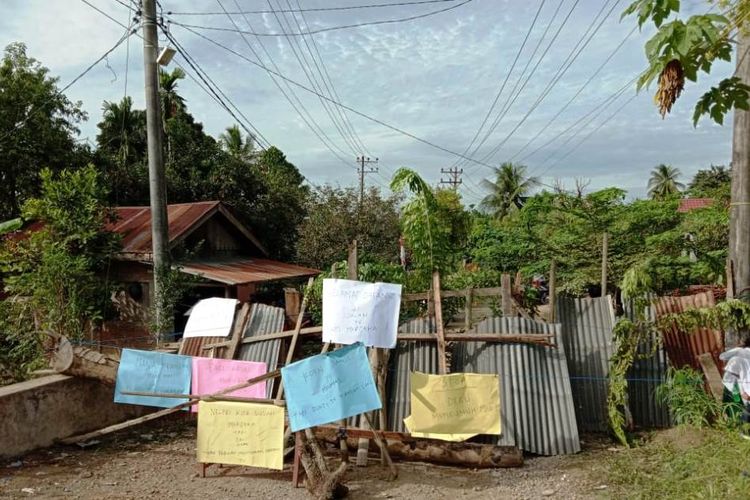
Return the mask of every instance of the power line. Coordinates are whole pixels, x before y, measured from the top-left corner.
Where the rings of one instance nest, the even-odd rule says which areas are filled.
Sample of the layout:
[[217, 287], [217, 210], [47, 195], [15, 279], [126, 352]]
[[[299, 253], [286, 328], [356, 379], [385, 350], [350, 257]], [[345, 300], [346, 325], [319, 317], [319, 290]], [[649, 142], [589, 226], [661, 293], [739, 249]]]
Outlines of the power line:
[[[309, 65], [307, 59], [301, 45], [296, 37], [286, 36], [285, 38], [299, 66], [302, 70], [308, 82], [317, 93], [324, 94], [323, 89]], [[353, 154], [357, 154], [357, 147], [347, 135], [334, 115], [329, 106], [331, 106], [328, 102], [319, 97], [317, 97], [327, 115], [345, 143]], [[287, 32], [282, 21], [283, 20], [290, 32], [292, 27], [283, 13], [279, 16], [274, 10], [273, 14], [283, 34]], [[267, 5], [273, 10], [270, 0]], [[302, 39], [307, 43], [306, 37]]]
[[[331, 88], [329, 94], [333, 96], [337, 101], [342, 101], [337, 91], [318, 46], [314, 36], [308, 36], [320, 62], [320, 65], [323, 70], [323, 82], [329, 81], [327, 87]], [[339, 106], [334, 107], [338, 112], [361, 150], [372, 156], [372, 154], [366, 147], [350, 120], [347, 114]], [[309, 23], [304, 13], [299, 0], [294, 0], [299, 9], [301, 18], [305, 25], [306, 29], [309, 29]], [[296, 22], [296, 15], [293, 15]], [[287, 0], [287, 5], [291, 6]]]
[[[323, 98], [356, 115], [378, 124], [393, 131], [438, 150], [483, 166], [491, 167], [491, 165], [449, 149], [422, 138], [388, 123], [357, 110], [354, 108], [325, 96]], [[251, 59], [225, 45], [202, 34], [192, 29], [181, 26], [186, 30], [203, 39], [246, 61], [251, 64], [260, 68], [286, 81], [295, 86], [313, 94], [319, 95], [318, 93], [306, 86], [289, 78], [282, 74], [269, 68], [260, 62]]]
[[[302, 36], [316, 34], [338, 30], [380, 25], [399, 23], [425, 18], [446, 12], [460, 7], [469, 3], [474, 0], [463, 0], [461, 3], [426, 13], [402, 18], [385, 20], [374, 21], [323, 28], [305, 32], [281, 33], [265, 33], [249, 31], [245, 31], [242, 33], [256, 36], [271, 37]], [[233, 32], [238, 30], [224, 27], [205, 26], [181, 23], [177, 21], [171, 20], [175, 24], [187, 28], [211, 30], [216, 31]]]
[[[45, 106], [51, 102], [54, 97], [65, 94], [63, 93], [74, 85], [102, 61], [104, 60], [113, 52], [135, 32], [135, 30], [130, 31], [130, 27], [124, 26], [127, 30], [114, 45], [105, 52], [65, 86], [61, 89], [54, 92], [54, 95], [44, 102], [41, 106], [37, 106], [29, 111], [24, 118], [9, 131], [0, 138], [0, 141], [2, 141], [25, 125], [31, 117], [37, 113]], [[91, 5], [87, 0], [81, 0], [85, 3]]]
[[[264, 142], [266, 146], [270, 146], [270, 142], [263, 135], [231, 100], [215, 83], [199, 65], [195, 59], [190, 56], [184, 48], [171, 34], [168, 30], [163, 29], [164, 34], [172, 44], [174, 44], [177, 50], [191, 68], [195, 71], [199, 78], [214, 95], [220, 104], [243, 128], [249, 136], [258, 138]], [[225, 99], [237, 113], [235, 114], [224, 101]], [[239, 120], [238, 113], [245, 121]], [[252, 131], [248, 129], [248, 124]], [[263, 142], [261, 146], [264, 150]]]
[[[535, 26], [546, 0], [541, 0], [539, 7], [535, 14], [523, 40], [507, 73], [492, 103], [479, 127], [468, 145], [463, 152], [463, 154], [467, 154], [476, 141], [479, 135], [483, 129], [496, 106], [522, 53], [531, 34]], [[453, 167], [457, 167], [459, 160], [454, 163]]]
[[[615, 48], [595, 71], [583, 84], [579, 89], [554, 116], [545, 124], [543, 128], [512, 156], [508, 159], [511, 161], [520, 154], [543, 133], [547, 130], [550, 125], [555, 122], [558, 117], [566, 110], [601, 71], [611, 60], [614, 56], [638, 28], [636, 25]], [[528, 155], [523, 158], [527, 158], [530, 155]]]
[[[494, 131], [507, 114], [509, 110], [523, 91], [528, 82], [535, 72], [548, 52], [551, 45], [554, 41], [570, 15], [572, 13], [572, 9], [561, 24], [552, 40], [537, 61], [531, 72], [523, 83], [521, 83], [528, 69], [552, 26], [554, 21], [563, 5], [566, 0], [561, 0], [552, 15], [550, 20], [533, 50], [531, 55], [527, 61], [525, 66], [506, 99], [500, 111], [490, 127], [485, 133], [482, 139], [469, 154], [473, 156], [477, 154], [479, 150], [491, 136]], [[516, 92], [520, 83], [522, 87]], [[576, 8], [574, 3], [573, 8]]]
[[[256, 37], [256, 39], [276, 71], [267, 70], [273, 82], [282, 94], [305, 124], [332, 154], [343, 163], [350, 167], [352, 166], [345, 158], [349, 153], [342, 150], [331, 140], [325, 132], [318, 124], [286, 80], [284, 80], [288, 90], [289, 94], [283, 88], [273, 75], [281, 75], [279, 67], [260, 38]], [[243, 40], [249, 49], [258, 60], [262, 61], [261, 57], [244, 34], [240, 33]], [[236, 26], [236, 23], [230, 14], [226, 14], [230, 21]], [[250, 60], [238, 52], [232, 51], [235, 54], [244, 59]], [[216, 1], [222, 9], [226, 10], [220, 0]], [[333, 148], [340, 150], [344, 156], [339, 155]], [[249, 20], [244, 16], [246, 22], [250, 25]], [[267, 67], [259, 63], [264, 69]], [[289, 95], [294, 96], [294, 101]]]
[[[392, 3], [372, 4], [362, 5], [331, 7], [310, 8], [302, 9], [304, 8], [282, 10], [277, 12], [291, 13], [292, 12], [312, 12], [341, 11], [367, 9], [384, 8], [399, 6], [406, 6], [454, 2], [458, 0], [422, 0], [420, 1], [411, 1]], [[205, 16], [212, 15], [224, 15], [224, 12], [180, 12], [168, 11], [167, 15]], [[235, 12], [228, 12], [232, 15], [257, 14], [271, 14], [270, 10], [256, 10], [244, 11], [240, 10]]]
[[[608, 0], [596, 16], [587, 30], [568, 56], [558, 69], [555, 75], [542, 92], [534, 103], [521, 119], [497, 146], [496, 146], [482, 159], [485, 161], [495, 155], [502, 147], [508, 141], [548, 95], [569, 69], [578, 57], [590, 42], [616, 7], [620, 0], [616, 0], [612, 5], [610, 9], [589, 36], [588, 33], [596, 23], [600, 15], [609, 1]], [[584, 42], [582, 46], [578, 47], [588, 34], [588, 39]]]

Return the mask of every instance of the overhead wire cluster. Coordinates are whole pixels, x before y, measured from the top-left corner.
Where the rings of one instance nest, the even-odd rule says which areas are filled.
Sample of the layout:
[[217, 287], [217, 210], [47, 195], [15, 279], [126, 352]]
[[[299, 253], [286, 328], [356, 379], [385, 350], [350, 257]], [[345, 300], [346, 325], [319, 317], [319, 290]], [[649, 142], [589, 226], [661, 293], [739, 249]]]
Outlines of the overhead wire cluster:
[[[410, 21], [443, 13], [468, 4], [471, 0], [423, 0], [305, 8], [298, 0], [266, 0], [266, 5], [258, 9], [244, 10], [236, 0], [229, 9], [220, 0], [216, 0], [219, 11], [183, 12], [160, 8], [162, 18], [161, 27], [167, 39], [176, 49], [187, 75], [265, 149], [271, 143], [211, 77], [170, 28], [174, 26], [197, 39], [208, 43], [265, 72], [307, 128], [335, 160], [354, 170], [354, 157], [364, 154], [374, 156], [353, 123], [353, 116], [368, 121], [456, 158], [453, 167], [467, 166], [462, 188], [473, 197], [481, 198], [482, 189], [472, 177], [478, 167], [492, 168], [499, 153], [559, 84], [623, 0], [605, 0], [542, 89], [511, 127], [497, 139], [496, 132], [503, 124], [534, 79], [578, 7], [580, 0], [558, 0], [551, 15], [543, 14], [548, 0], [540, 0], [520, 45], [473, 137], [460, 152], [410, 132], [344, 103], [335, 85], [314, 34], [326, 31]], [[596, 79], [636, 30], [632, 29], [624, 38], [549, 120], [508, 159], [524, 161], [562, 141], [557, 148], [535, 167], [544, 169], [542, 175], [571, 155], [580, 145], [614, 118], [616, 114], [635, 98], [635, 94], [597, 125], [596, 121], [633, 86], [631, 80], [565, 128], [535, 148], [530, 147], [539, 139], [547, 139], [546, 133]], [[408, 16], [314, 28], [305, 13], [316, 12], [381, 11], [398, 6], [427, 6], [441, 3], [437, 9]], [[263, 40], [269, 36], [284, 40], [303, 78], [302, 83], [284, 72]], [[223, 16], [229, 24], [207, 26], [183, 22], [182, 18], [190, 16]], [[235, 47], [206, 33], [222, 32], [239, 36], [246, 48], [246, 54]], [[272, 17], [276, 25], [268, 32], [257, 31], [250, 17], [261, 13], [266, 20]], [[323, 120], [299, 94], [300, 90], [317, 101], [322, 109]], [[378, 172], [375, 181], [381, 188], [387, 188], [388, 179]], [[541, 36], [535, 37], [534, 33], [540, 23], [544, 25]], [[116, 22], [113, 18], [86, 1], [81, 0]], [[123, 0], [115, 2], [132, 9], [131, 5]]]

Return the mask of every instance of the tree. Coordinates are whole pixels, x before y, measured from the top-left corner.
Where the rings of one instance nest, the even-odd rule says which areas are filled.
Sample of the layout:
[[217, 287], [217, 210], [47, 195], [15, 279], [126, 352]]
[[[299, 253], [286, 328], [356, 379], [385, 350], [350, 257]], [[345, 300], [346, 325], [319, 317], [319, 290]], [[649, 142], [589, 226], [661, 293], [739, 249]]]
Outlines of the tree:
[[[741, 33], [747, 20], [747, 14], [750, 10], [750, 0], [728, 0], [722, 3], [724, 14], [703, 14], [691, 16], [685, 20], [677, 18], [665, 23], [674, 14], [679, 14], [680, 2], [660, 0], [635, 0], [623, 13], [623, 17], [636, 13], [640, 27], [650, 20], [658, 30], [645, 45], [645, 51], [649, 66], [638, 79], [638, 90], [657, 80], [655, 99], [662, 117], [668, 113], [681, 94], [686, 80], [697, 82], [699, 72], [710, 74], [714, 62], [718, 60], [732, 61], [732, 44]], [[733, 75], [721, 80], [701, 97], [695, 105], [693, 121], [696, 125], [702, 116], [707, 115], [718, 124], [722, 124], [726, 113], [735, 108], [746, 110], [750, 109], [750, 86], [739, 77]]]
[[247, 214], [257, 234], [266, 245], [273, 258], [289, 259], [294, 257], [299, 226], [306, 216], [306, 202], [310, 189], [304, 184], [305, 179], [294, 164], [288, 161], [284, 153], [275, 146], [271, 146], [259, 155], [255, 165], [263, 190], [254, 201], [252, 208]]
[[365, 191], [361, 209], [361, 220], [359, 210], [359, 191], [354, 188], [337, 188], [325, 186], [312, 192], [306, 204], [305, 210], [308, 215], [300, 225], [297, 247], [297, 260], [302, 263], [320, 269], [329, 269], [332, 264], [346, 259], [349, 242], [356, 239], [358, 243], [358, 256], [360, 263], [392, 263], [398, 261], [400, 231], [398, 206], [401, 199], [394, 195], [385, 198], [377, 188], [371, 188]]
[[662, 200], [679, 194], [684, 188], [684, 184], [678, 181], [680, 174], [679, 169], [665, 164], [660, 164], [652, 170], [648, 184], [649, 194], [652, 199]]
[[244, 139], [239, 127], [236, 124], [226, 128], [224, 133], [219, 136], [219, 142], [223, 150], [235, 158], [245, 161], [249, 161], [253, 159], [255, 148], [254, 139], [251, 135]]
[[106, 205], [107, 190], [95, 168], [90, 166], [77, 170], [63, 170], [57, 176], [47, 169], [41, 172], [41, 198], [27, 200], [22, 210], [25, 220], [34, 220], [40, 228], [20, 238], [6, 238], [0, 248], [0, 271], [3, 275], [8, 298], [0, 303], [0, 362], [10, 368], [16, 377], [23, 377], [28, 369], [35, 367], [42, 354], [42, 345], [47, 335], [64, 335], [73, 340], [84, 338], [90, 334], [95, 323], [102, 319], [109, 297], [105, 275], [109, 260], [118, 248], [118, 237], [104, 229], [113, 216]]
[[174, 117], [179, 113], [185, 110], [185, 100], [177, 91], [177, 87], [180, 80], [184, 79], [186, 75], [181, 68], [175, 68], [172, 72], [168, 72], [161, 70], [159, 72], [159, 80], [160, 82], [159, 91], [162, 109], [162, 118], [165, 124], [170, 119]]
[[507, 162], [494, 169], [495, 177], [495, 182], [486, 179], [482, 181], [482, 186], [491, 192], [479, 203], [482, 209], [501, 219], [507, 216], [511, 211], [519, 209], [523, 206], [524, 199], [530, 190], [537, 186], [539, 181], [536, 177], [526, 177], [526, 166]]
[[6, 46], [0, 66], [0, 221], [19, 216], [21, 205], [26, 199], [38, 195], [41, 185], [39, 175], [43, 167], [58, 171], [65, 167], [75, 168], [86, 164], [90, 159], [85, 148], [79, 147], [74, 140], [78, 133], [77, 124], [86, 118], [80, 103], [73, 103], [59, 91], [57, 78], [49, 76], [49, 70], [27, 54], [26, 47], [23, 43], [14, 43]]
[[688, 192], [691, 196], [696, 197], [719, 198], [728, 196], [731, 182], [731, 168], [720, 166], [711, 165], [709, 169], [699, 170], [694, 176], [688, 186]]

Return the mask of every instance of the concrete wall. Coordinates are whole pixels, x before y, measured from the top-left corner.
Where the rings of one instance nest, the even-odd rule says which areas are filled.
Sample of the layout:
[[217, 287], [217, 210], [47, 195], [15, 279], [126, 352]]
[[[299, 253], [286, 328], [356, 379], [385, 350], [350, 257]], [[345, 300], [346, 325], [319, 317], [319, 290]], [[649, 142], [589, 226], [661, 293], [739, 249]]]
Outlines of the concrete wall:
[[21, 455], [34, 449], [49, 446], [59, 439], [95, 430], [145, 414], [149, 410], [140, 406], [116, 404], [112, 401], [114, 388], [93, 380], [66, 376], [58, 374], [11, 385], [0, 388], [0, 459]]

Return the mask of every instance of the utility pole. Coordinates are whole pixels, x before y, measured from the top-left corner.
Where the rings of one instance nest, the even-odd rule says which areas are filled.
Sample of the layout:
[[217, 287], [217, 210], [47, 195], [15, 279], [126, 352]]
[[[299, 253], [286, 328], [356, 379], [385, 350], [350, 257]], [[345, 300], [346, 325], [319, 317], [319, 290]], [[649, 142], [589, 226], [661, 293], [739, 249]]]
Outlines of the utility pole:
[[441, 178], [440, 183], [443, 184], [449, 184], [453, 190], [456, 190], [461, 183], [462, 185], [462, 179], [459, 177], [463, 174], [463, 170], [456, 167], [446, 169], [441, 167], [441, 174], [448, 174], [448, 180]]
[[360, 209], [363, 202], [364, 194], [364, 178], [366, 174], [378, 172], [378, 167], [370, 167], [367, 165], [377, 164], [378, 158], [372, 160], [368, 157], [363, 156], [357, 157], [359, 178], [360, 198], [359, 196]]
[[[735, 107], [734, 115], [731, 172], [732, 170], [731, 189], [729, 250], [729, 265], [734, 283], [728, 283], [734, 291], [735, 297], [746, 302], [750, 301], [750, 112]], [[744, 57], [750, 47], [750, 35], [740, 30], [735, 55], [737, 62], [735, 76], [739, 77], [743, 84], [750, 84], [750, 58]], [[730, 332], [725, 333], [725, 347], [730, 348], [741, 344], [748, 332]]]
[[147, 122], [147, 139], [152, 239], [152, 256], [154, 283], [154, 303], [156, 334], [161, 335], [172, 318], [165, 318], [165, 308], [163, 292], [164, 273], [169, 269], [168, 224], [165, 173], [162, 155], [162, 136], [160, 110], [158, 68], [157, 64], [158, 46], [156, 9], [155, 0], [142, 0], [142, 16], [146, 114]]

